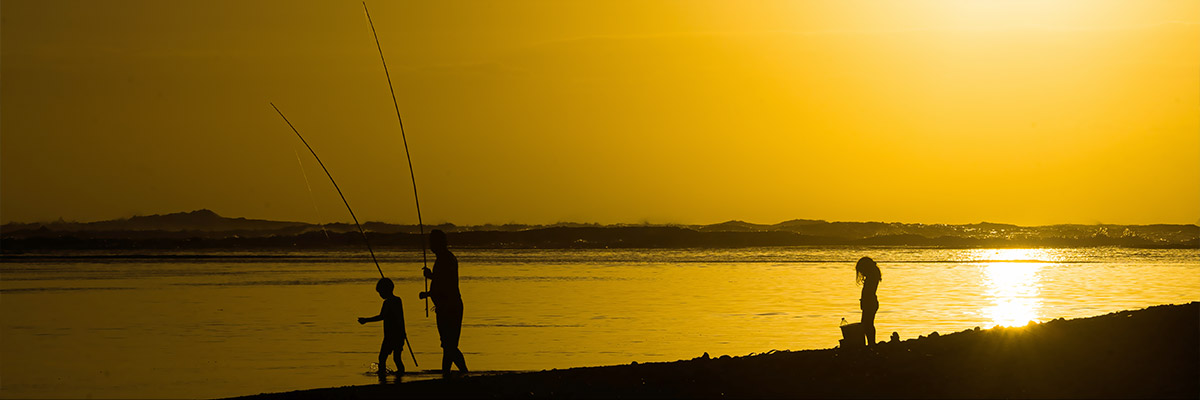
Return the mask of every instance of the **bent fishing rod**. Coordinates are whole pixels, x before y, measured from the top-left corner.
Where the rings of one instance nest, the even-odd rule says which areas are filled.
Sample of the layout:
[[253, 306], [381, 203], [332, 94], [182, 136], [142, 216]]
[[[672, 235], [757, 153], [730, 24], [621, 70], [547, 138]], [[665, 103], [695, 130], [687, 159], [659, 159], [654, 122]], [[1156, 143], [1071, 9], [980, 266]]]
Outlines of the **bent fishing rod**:
[[[427, 248], [426, 239], [424, 234], [416, 182], [411, 159], [401, 116], [398, 108], [398, 104], [391, 79], [387, 69], [386, 62], [377, 34], [367, 8], [366, 2], [363, 1], [364, 10], [373, 34], [381, 59], [393, 102], [395, 111], [398, 121], [412, 182], [414, 198], [417, 213], [423, 261], [424, 268], [428, 268], [426, 249]], [[425, 299], [425, 312], [427, 318], [429, 315], [429, 300], [427, 296]], [[425, 280], [425, 291], [428, 292], [428, 277]]]
[[[357, 219], [345, 196], [341, 191], [336, 182], [315, 151], [307, 142], [293, 125], [273, 103], [269, 103], [283, 119], [312, 154], [329, 178], [335, 189], [343, 201], [364, 241], [374, 263], [382, 278], [386, 278], [385, 277], [375, 255], [363, 228]], [[411, 346], [406, 335], [405, 342], [408, 347], [415, 366], [419, 367]]]
[[369, 243], [364, 231], [343, 194], [331, 174], [312, 148], [297, 130], [283, 114], [273, 103], [269, 103], [295, 133], [310, 151], [319, 164], [330, 179], [334, 187], [346, 206], [367, 247], [372, 259], [380, 274], [381, 278], [385, 277]]

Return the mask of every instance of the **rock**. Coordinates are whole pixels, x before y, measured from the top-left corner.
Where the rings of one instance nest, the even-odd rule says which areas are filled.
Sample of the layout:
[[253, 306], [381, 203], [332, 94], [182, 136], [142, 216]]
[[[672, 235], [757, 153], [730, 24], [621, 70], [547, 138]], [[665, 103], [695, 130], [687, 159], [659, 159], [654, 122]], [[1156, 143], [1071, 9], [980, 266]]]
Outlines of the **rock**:
[[934, 331], [928, 336], [931, 338], [938, 337], [939, 335], [940, 334], [936, 331]]
[[709, 360], [710, 358], [710, 356], [706, 351], [700, 358], [704, 360]]
[[900, 340], [899, 333], [894, 331], [891, 335], [890, 340], [892, 342], [899, 342]]
[[723, 355], [718, 358], [721, 360], [728, 360], [732, 358], [728, 355]]

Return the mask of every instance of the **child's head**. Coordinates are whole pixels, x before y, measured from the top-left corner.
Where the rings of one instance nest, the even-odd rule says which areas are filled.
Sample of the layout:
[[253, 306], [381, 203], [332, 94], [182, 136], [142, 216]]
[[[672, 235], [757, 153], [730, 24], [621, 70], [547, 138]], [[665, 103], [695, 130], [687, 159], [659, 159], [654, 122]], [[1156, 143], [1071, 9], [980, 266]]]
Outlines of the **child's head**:
[[443, 250], [447, 248], [448, 244], [446, 235], [443, 231], [438, 229], [435, 229], [430, 232], [429, 241], [430, 249], [436, 251]]
[[876, 281], [881, 281], [881, 272], [878, 266], [874, 260], [868, 257], [861, 257], [858, 261], [855, 267], [856, 273], [856, 282], [861, 285], [867, 280]]
[[382, 278], [377, 282], [375, 290], [379, 293], [379, 295], [384, 298], [387, 298], [392, 295], [394, 287], [393, 282], [388, 278]]

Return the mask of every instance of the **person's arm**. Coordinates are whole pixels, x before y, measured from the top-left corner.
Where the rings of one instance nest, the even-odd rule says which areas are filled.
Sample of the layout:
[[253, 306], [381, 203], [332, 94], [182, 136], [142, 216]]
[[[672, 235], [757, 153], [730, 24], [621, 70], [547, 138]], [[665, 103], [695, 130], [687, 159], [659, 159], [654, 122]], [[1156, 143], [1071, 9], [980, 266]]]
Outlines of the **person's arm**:
[[386, 308], [386, 303], [381, 309], [380, 314], [372, 317], [361, 317], [357, 319], [360, 324], [364, 324], [368, 322], [372, 322], [379, 321], [383, 320]]
[[[435, 276], [433, 271], [432, 271], [427, 267], [423, 267], [422, 270], [425, 278], [431, 280], [435, 280]], [[419, 299], [426, 299], [427, 297], [431, 297], [433, 292], [431, 288], [423, 292], [419, 292]], [[435, 263], [435, 269], [436, 267], [436, 261]]]

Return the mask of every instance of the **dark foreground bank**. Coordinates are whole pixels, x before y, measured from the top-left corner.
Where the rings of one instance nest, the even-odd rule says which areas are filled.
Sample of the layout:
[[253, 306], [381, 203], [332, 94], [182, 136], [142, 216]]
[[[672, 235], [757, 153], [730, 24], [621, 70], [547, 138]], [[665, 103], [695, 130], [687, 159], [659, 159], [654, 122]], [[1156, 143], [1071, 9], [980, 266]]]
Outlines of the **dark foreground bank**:
[[881, 344], [871, 349], [836, 349], [784, 352], [727, 358], [585, 368], [413, 382], [397, 384], [341, 387], [249, 396], [258, 399], [358, 399], [456, 397], [689, 398], [827, 398], [831, 397], [852, 398], [1197, 398], [1200, 394], [1200, 302], [1181, 305], [1166, 305], [1073, 320], [1057, 320], [1025, 327], [974, 330]]

